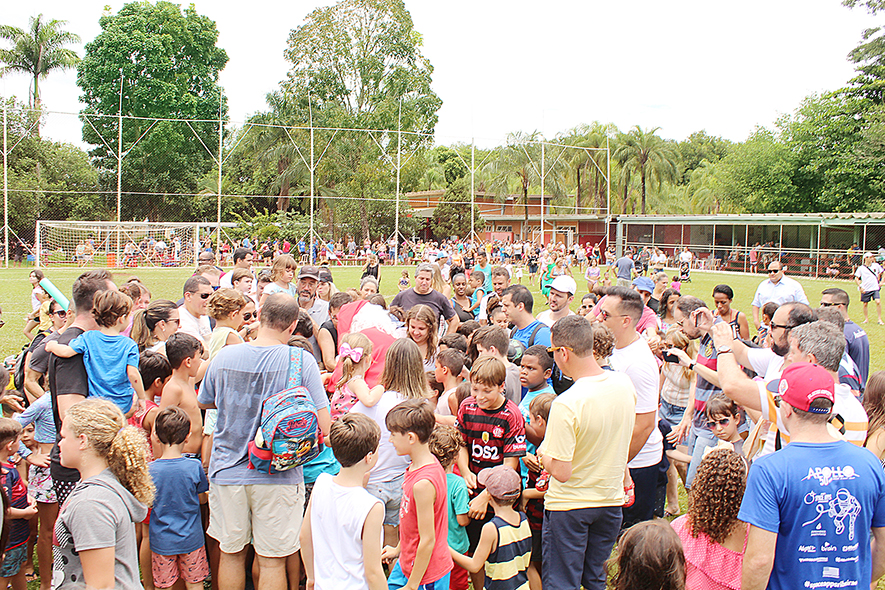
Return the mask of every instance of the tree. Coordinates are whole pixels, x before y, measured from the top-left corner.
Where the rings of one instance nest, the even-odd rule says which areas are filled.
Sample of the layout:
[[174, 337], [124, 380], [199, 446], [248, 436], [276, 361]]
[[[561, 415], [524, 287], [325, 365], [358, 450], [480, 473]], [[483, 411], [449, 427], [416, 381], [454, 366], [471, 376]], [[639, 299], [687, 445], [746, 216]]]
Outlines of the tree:
[[[434, 210], [431, 225], [434, 234], [437, 238], [444, 239], [451, 236], [468, 237], [471, 232], [471, 226], [469, 181], [462, 178], [455, 181], [446, 191], [439, 203]], [[474, 203], [473, 207], [474, 231], [481, 231], [484, 224], [478, 208]]]
[[705, 161], [712, 163], [717, 162], [727, 154], [731, 145], [731, 141], [718, 137], [708, 135], [705, 130], [690, 134], [684, 141], [677, 142], [676, 148], [680, 158], [680, 184], [686, 184], [690, 182], [693, 171]]
[[0, 76], [16, 72], [29, 75], [32, 79], [29, 97], [29, 107], [33, 110], [39, 109], [41, 101], [39, 81], [46, 78], [50, 72], [75, 67], [79, 61], [76, 52], [63, 46], [80, 42], [80, 36], [60, 29], [68, 21], [56, 20], [43, 21], [43, 14], [29, 19], [29, 27], [27, 31], [8, 25], [0, 25], [0, 37], [12, 43], [12, 49], [0, 49], [0, 60], [5, 66], [0, 71]]
[[677, 174], [677, 155], [671, 144], [665, 141], [655, 134], [660, 128], [655, 128], [646, 132], [638, 125], [633, 127], [631, 131], [621, 137], [620, 144], [613, 155], [623, 166], [630, 168], [639, 174], [641, 189], [641, 213], [646, 214], [647, 188], [647, 181], [651, 180], [659, 186], [666, 180], [675, 181]]
[[102, 31], [86, 48], [86, 53], [78, 68], [78, 84], [83, 92], [83, 140], [95, 147], [90, 153], [98, 167], [106, 171], [107, 188], [115, 190], [117, 118], [122, 100], [124, 154], [122, 188], [124, 192], [143, 195], [137, 199], [127, 199], [123, 204], [123, 218], [150, 218], [154, 220], [190, 220], [194, 214], [194, 199], [177, 195], [196, 194], [200, 180], [211, 167], [218, 152], [218, 119], [225, 116], [220, 110], [221, 94], [217, 76], [228, 60], [226, 53], [215, 45], [218, 35], [214, 21], [198, 14], [192, 4], [182, 12], [178, 5], [161, 1], [156, 3], [136, 2], [125, 5], [117, 14], [102, 16], [99, 21]]
[[801, 212], [807, 210], [802, 202], [793, 180], [797, 166], [796, 156], [785, 143], [778, 140], [774, 133], [766, 129], [757, 129], [745, 142], [735, 145], [730, 152], [717, 166], [721, 171], [722, 187], [725, 198], [729, 200], [737, 207], [753, 213], [782, 212]]

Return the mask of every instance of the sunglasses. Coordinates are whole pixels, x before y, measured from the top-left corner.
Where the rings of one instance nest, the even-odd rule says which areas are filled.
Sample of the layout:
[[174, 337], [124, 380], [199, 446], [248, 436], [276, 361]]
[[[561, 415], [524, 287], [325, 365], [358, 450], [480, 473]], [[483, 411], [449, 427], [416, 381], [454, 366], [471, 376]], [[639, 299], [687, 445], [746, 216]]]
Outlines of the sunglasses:
[[775, 274], [779, 272], [781, 272], [782, 269], [780, 269], [774, 270], [770, 269], [766, 272], [768, 272], [768, 274]]
[[65, 310], [59, 310], [51, 313], [53, 314], [51, 315], [56, 315], [59, 317], [66, 317], [67, 313]]
[[243, 319], [248, 322], [249, 321], [256, 317], [257, 317], [257, 312], [248, 312], [243, 314]]
[[718, 425], [724, 427], [728, 426], [731, 420], [730, 416], [725, 418], [722, 418], [718, 420], [713, 420], [706, 423], [708, 429], [714, 429]]
[[212, 294], [213, 293], [200, 293], [199, 296], [204, 300], [209, 298]]
[[821, 302], [820, 305], [822, 307], [829, 307], [842, 305], [840, 303], [830, 302]]
[[557, 351], [564, 349], [568, 350], [573, 352], [575, 350], [571, 347], [569, 346], [552, 346], [547, 348], [548, 353], [553, 354]]
[[603, 321], [604, 321], [611, 317], [628, 317], [628, 316], [621, 314], [612, 314], [607, 311], [608, 310], [601, 310], [600, 312], [600, 316]]

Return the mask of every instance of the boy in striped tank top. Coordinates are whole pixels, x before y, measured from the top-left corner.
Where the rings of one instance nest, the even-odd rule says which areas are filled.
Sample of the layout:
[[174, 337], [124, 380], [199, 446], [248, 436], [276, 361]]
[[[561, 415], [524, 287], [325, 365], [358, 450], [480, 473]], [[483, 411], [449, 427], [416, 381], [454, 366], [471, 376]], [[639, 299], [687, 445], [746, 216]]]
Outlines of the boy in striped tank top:
[[495, 516], [483, 526], [479, 542], [471, 558], [450, 549], [455, 564], [471, 572], [485, 571], [485, 590], [529, 590], [527, 571], [530, 561], [532, 546], [531, 530], [526, 516], [513, 508], [521, 494], [521, 479], [518, 473], [508, 466], [502, 465], [484, 469], [478, 475], [478, 482], [488, 490]]

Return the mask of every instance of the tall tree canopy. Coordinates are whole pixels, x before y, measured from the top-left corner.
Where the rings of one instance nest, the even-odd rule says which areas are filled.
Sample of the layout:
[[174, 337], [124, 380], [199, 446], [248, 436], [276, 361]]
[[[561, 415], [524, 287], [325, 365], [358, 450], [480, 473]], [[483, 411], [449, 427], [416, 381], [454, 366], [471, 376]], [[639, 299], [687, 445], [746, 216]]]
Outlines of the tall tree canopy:
[[641, 127], [637, 125], [620, 138], [620, 144], [614, 152], [613, 157], [625, 167], [639, 174], [641, 186], [641, 213], [646, 214], [647, 194], [647, 184], [650, 179], [659, 186], [665, 181], [676, 181], [678, 157], [672, 145], [661, 138], [657, 135], [658, 127], [644, 132]]
[[76, 52], [64, 46], [81, 42], [78, 35], [62, 30], [67, 21], [57, 20], [44, 20], [43, 14], [37, 16], [30, 18], [28, 30], [6, 25], [0, 25], [0, 38], [11, 42], [12, 47], [0, 49], [0, 60], [4, 65], [0, 70], [0, 77], [10, 73], [24, 73], [32, 78], [29, 99], [29, 107], [35, 109], [39, 107], [41, 100], [39, 82], [53, 71], [75, 67], [79, 61]]
[[[99, 21], [102, 31], [86, 48], [86, 53], [78, 68], [78, 83], [83, 92], [83, 140], [97, 147], [90, 152], [99, 168], [116, 171], [117, 114], [120, 109], [122, 77], [122, 112], [123, 116], [208, 120], [193, 123], [124, 119], [123, 192], [147, 194], [150, 205], [148, 216], [153, 219], [180, 220], [192, 214], [196, 199], [179, 196], [149, 196], [160, 194], [195, 194], [198, 190], [198, 182], [212, 165], [212, 154], [217, 154], [221, 93], [217, 76], [228, 60], [226, 52], [216, 46], [218, 34], [214, 21], [198, 14], [192, 4], [182, 12], [178, 5], [161, 1], [156, 3], [135, 2], [125, 5], [117, 14], [102, 16]], [[143, 212], [143, 199], [126, 199]], [[123, 219], [140, 213], [123, 208]]]

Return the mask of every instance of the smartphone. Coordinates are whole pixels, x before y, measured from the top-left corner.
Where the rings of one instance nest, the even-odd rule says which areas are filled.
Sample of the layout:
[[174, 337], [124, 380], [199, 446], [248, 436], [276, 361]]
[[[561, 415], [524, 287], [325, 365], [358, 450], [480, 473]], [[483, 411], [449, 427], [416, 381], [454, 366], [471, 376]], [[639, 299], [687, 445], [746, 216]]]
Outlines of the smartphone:
[[662, 355], [664, 361], [670, 363], [679, 364], [680, 360], [678, 356], [668, 351], [663, 351]]

